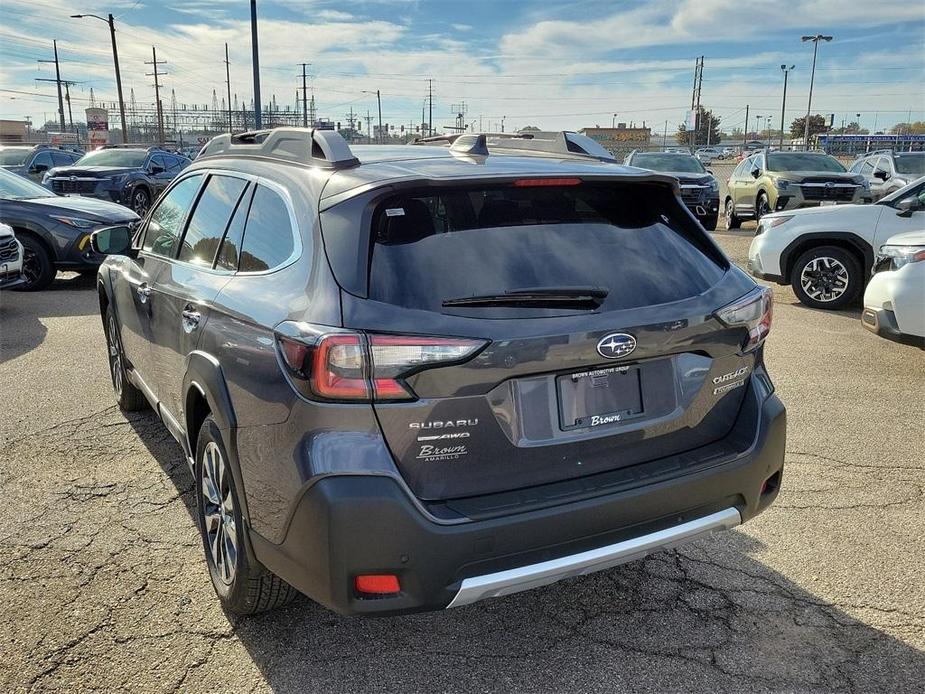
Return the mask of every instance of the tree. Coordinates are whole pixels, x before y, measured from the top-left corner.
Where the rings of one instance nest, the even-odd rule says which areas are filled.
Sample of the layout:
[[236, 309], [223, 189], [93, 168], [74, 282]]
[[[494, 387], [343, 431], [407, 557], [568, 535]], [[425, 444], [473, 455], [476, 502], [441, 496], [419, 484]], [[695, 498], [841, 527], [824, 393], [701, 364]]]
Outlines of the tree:
[[918, 121], [910, 123], [906, 122], [898, 123], [888, 130], [893, 134], [925, 134], [925, 121]]
[[[814, 135], [826, 132], [828, 128], [825, 117], [820, 114], [815, 114], [810, 116], [809, 127], [809, 138], [811, 139]], [[792, 138], [803, 138], [805, 126], [805, 117], [801, 117], [792, 121], [790, 128], [790, 133]]]
[[[701, 106], [698, 111], [696, 123], [696, 129], [694, 132], [694, 145], [716, 144], [720, 142], [721, 136], [719, 129], [721, 119], [713, 115], [711, 111], [707, 110]], [[676, 136], [676, 140], [679, 144], [686, 145], [689, 143], [689, 133], [685, 124], [679, 124]]]
[[742, 128], [736, 127], [730, 131], [729, 136], [732, 139], [738, 140], [743, 138], [744, 133]]

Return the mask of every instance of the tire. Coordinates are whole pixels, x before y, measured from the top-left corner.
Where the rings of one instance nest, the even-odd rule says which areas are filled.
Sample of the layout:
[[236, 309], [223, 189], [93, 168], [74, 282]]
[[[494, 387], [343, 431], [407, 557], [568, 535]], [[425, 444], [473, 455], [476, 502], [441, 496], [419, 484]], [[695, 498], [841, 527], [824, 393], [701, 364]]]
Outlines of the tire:
[[147, 189], [141, 185], [131, 191], [130, 205], [131, 209], [140, 217], [144, 217], [151, 205], [151, 196]]
[[772, 211], [770, 207], [766, 193], [762, 192], [757, 195], [755, 206], [755, 219], [757, 223], [764, 216]]
[[105, 329], [108, 355], [111, 378], [118, 405], [123, 411], [130, 412], [142, 410], [148, 406], [147, 400], [141, 391], [128, 380], [125, 365], [125, 359], [116, 318], [112, 306], [107, 306], [105, 321]]
[[724, 212], [727, 230], [739, 229], [741, 226], [741, 219], [735, 215], [734, 209], [734, 203], [732, 198], [727, 198], [725, 203]]
[[717, 227], [718, 219], [718, 214], [702, 218], [701, 222], [706, 231], [715, 231]]
[[33, 236], [23, 234], [18, 237], [23, 247], [23, 260], [22, 271], [25, 283], [14, 288], [19, 291], [39, 291], [47, 288], [54, 281], [56, 274], [56, 270], [50, 254], [44, 245]]
[[273, 609], [286, 604], [296, 597], [297, 591], [284, 581], [261, 565], [253, 555], [245, 538], [244, 524], [239, 499], [226, 450], [217, 425], [211, 415], [206, 417], [199, 432], [194, 470], [197, 505], [197, 520], [210, 577], [216, 594], [225, 610], [235, 615], [249, 615]]
[[799, 256], [791, 270], [791, 285], [799, 301], [810, 308], [837, 310], [851, 304], [856, 300], [863, 288], [863, 275], [861, 265], [853, 254], [841, 248], [832, 246], [821, 246], [808, 250]]

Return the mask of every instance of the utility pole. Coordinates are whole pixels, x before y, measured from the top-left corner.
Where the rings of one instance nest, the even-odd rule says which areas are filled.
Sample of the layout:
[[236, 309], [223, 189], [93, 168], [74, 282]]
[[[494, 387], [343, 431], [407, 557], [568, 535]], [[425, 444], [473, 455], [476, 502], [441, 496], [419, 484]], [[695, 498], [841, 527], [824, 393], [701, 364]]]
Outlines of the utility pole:
[[54, 60], [38, 60], [39, 63], [54, 63], [56, 74], [55, 80], [37, 80], [40, 81], [55, 81], [57, 85], [58, 109], [60, 127], [62, 133], [67, 131], [65, 122], [62, 83], [60, 75], [60, 69], [57, 51], [56, 40], [53, 41], [54, 51]]
[[303, 127], [307, 128], [309, 127], [308, 118], [307, 99], [308, 101], [307, 88], [307, 66], [311, 64], [302, 63], [302, 100], [303, 122]]
[[696, 133], [698, 129], [699, 114], [700, 108], [700, 98], [702, 83], [703, 63], [704, 57], [702, 56], [696, 59], [695, 64], [694, 80], [692, 94], [691, 109], [693, 116], [692, 126], [689, 135], [689, 145], [692, 150], [696, 142]]
[[95, 18], [108, 24], [110, 31], [115, 73], [119, 104], [122, 132], [122, 139], [124, 145], [127, 141], [128, 134], [126, 120], [118, 55], [114, 24], [114, 19], [112, 14], [108, 14], [108, 20], [94, 14], [77, 14], [70, 17], [73, 18], [81, 18], [88, 17]]
[[228, 100], [227, 104], [228, 108], [228, 131], [230, 135], [233, 131], [231, 93], [230, 80], [230, 66], [228, 45], [226, 41], [225, 46], [225, 54], [226, 76], [226, 81]]
[[788, 65], [782, 63], [780, 67], [784, 75], [784, 81], [782, 102], [780, 131], [779, 148], [783, 151], [783, 144], [785, 120], [785, 111], [787, 90], [788, 76], [791, 70], [795, 69], [795, 65], [786, 66]]
[[171, 106], [174, 128], [179, 148], [183, 146], [182, 138], [182, 133], [179, 125], [177, 109], [177, 103], [175, 93], [175, 89], [171, 88]]
[[70, 128], [75, 134], [77, 142], [77, 145], [80, 145], [79, 131], [75, 128], [73, 120], [71, 101], [69, 94], [69, 87], [71, 83], [67, 81], [64, 81], [65, 91], [65, 98], [68, 110], [68, 117]]
[[668, 124], [668, 120], [665, 120], [664, 126], [663, 145], [663, 149], [668, 146], [667, 145], [667, 136]]
[[431, 134], [433, 133], [432, 120], [433, 102], [433, 98], [432, 85], [433, 80], [429, 78], [428, 83], [429, 83], [428, 90], [429, 113], [428, 118], [428, 133]]
[[747, 144], [748, 131], [749, 111], [749, 106], [747, 103], [746, 108], [745, 121], [745, 125], [743, 135], [743, 151]]
[[153, 66], [153, 73], [146, 73], [146, 76], [153, 76], [155, 89], [157, 124], [158, 132], [158, 141], [162, 146], [164, 142], [164, 133], [163, 112], [161, 100], [159, 94], [159, 77], [166, 75], [168, 73], [158, 72], [158, 66], [166, 61], [158, 61], [156, 57], [156, 48], [152, 45], [152, 62], [145, 61], [145, 64], [149, 64]]
[[812, 41], [814, 45], [813, 59], [807, 109], [804, 125], [804, 151], [808, 151], [809, 147], [809, 128], [814, 78], [818, 46], [819, 41], [823, 41], [828, 42], [832, 41], [833, 37], [819, 34], [813, 36], [801, 36], [802, 42]]
[[255, 129], [260, 130], [262, 126], [261, 101], [260, 88], [258, 38], [256, 0], [251, 0], [250, 4], [251, 12], [252, 55], [254, 91], [255, 119]]
[[367, 126], [367, 138], [371, 144], [372, 142], [372, 118], [368, 109], [367, 114], [365, 118]]

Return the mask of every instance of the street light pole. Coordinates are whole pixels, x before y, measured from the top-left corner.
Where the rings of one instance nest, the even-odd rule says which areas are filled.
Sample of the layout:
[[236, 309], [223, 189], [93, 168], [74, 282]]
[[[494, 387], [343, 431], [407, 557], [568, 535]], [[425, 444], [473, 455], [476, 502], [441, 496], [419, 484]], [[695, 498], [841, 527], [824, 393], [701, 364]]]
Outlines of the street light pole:
[[784, 81], [782, 102], [781, 115], [780, 135], [779, 144], [779, 149], [783, 150], [783, 144], [785, 120], [785, 111], [787, 90], [787, 86], [789, 71], [793, 70], [796, 66], [792, 65], [788, 66], [782, 63], [780, 67], [784, 75]]
[[107, 20], [95, 14], [81, 14], [71, 15], [72, 18], [81, 18], [88, 17], [95, 18], [108, 24], [110, 31], [116, 81], [119, 105], [122, 134], [122, 144], [128, 143], [128, 136], [120, 70], [113, 15], [110, 13]]
[[812, 41], [814, 45], [813, 59], [807, 109], [804, 125], [804, 151], [808, 151], [809, 139], [809, 122], [811, 110], [812, 95], [818, 46], [819, 41], [829, 42], [833, 40], [833, 36], [827, 36], [820, 34], [813, 36], [801, 36], [802, 42]]
[[618, 114], [614, 113], [613, 115], [612, 124], [612, 129], [615, 129], [615, 120]]

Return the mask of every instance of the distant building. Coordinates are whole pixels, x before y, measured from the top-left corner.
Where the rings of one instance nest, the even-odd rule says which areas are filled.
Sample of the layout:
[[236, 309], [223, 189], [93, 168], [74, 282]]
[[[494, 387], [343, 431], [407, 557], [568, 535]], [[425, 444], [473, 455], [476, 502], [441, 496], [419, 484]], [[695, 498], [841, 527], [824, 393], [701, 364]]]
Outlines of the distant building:
[[614, 128], [589, 127], [580, 129], [579, 133], [587, 136], [596, 141], [615, 155], [623, 156], [637, 149], [648, 149], [651, 141], [651, 129], [647, 127], [626, 127], [625, 123], [620, 123]]
[[0, 142], [7, 143], [21, 143], [27, 141], [27, 129], [29, 124], [27, 121], [9, 120], [0, 120]]

